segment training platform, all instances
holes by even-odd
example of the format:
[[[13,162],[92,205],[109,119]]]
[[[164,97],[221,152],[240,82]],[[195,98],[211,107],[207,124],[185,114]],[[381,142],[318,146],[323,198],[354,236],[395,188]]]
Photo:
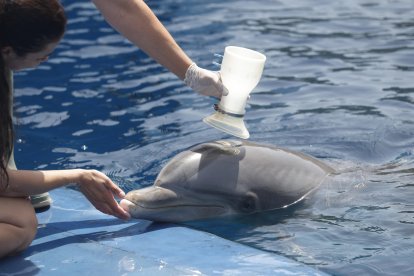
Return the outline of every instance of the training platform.
[[[320,271],[278,255],[266,252],[223,239],[214,235],[173,224],[158,223],[142,220],[123,221],[103,214],[96,210],[80,192],[66,188],[60,188],[51,192],[53,203],[51,208],[38,214],[39,226],[37,235],[31,246],[20,255],[0,260],[0,276],[7,275],[149,275],[302,275],[327,275]]]

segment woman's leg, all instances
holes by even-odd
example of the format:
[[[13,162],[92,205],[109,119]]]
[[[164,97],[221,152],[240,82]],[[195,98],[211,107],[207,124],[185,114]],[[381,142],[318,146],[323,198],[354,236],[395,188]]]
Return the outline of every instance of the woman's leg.
[[[24,250],[32,243],[37,231],[37,218],[29,199],[0,197],[0,258],[10,255],[12,255]]]

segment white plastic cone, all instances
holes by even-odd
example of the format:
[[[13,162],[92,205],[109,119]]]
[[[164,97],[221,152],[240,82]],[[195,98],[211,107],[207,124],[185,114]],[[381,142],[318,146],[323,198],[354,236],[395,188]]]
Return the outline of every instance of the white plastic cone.
[[[232,46],[226,46],[220,71],[223,84],[227,89],[229,93],[221,98],[217,111],[203,120],[207,124],[232,135],[245,139],[249,138],[249,133],[244,123],[245,106],[249,95],[259,82],[262,74],[266,57],[260,53],[247,48]]]

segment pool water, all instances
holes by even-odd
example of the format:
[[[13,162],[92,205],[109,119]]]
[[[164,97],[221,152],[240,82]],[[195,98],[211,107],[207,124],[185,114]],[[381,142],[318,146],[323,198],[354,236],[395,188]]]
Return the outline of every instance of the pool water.
[[[218,70],[216,54],[222,54],[226,45],[244,46],[264,53],[267,59],[263,77],[248,102],[246,118],[252,141],[271,144],[308,153],[335,167],[341,173],[328,179],[315,194],[294,208],[274,211],[252,216],[204,221],[188,225],[252,247],[282,255],[334,275],[413,275],[412,258],[414,251],[414,89],[412,80],[414,68],[414,13],[411,0],[380,1],[364,0],[334,1],[323,0],[281,1],[264,0],[246,1],[149,0],[148,3],[187,53],[201,67]],[[231,137],[204,124],[201,119],[213,112],[214,99],[198,96],[175,77],[114,31],[89,1],[63,0],[69,19],[68,30],[62,42],[48,61],[35,69],[15,74],[15,112],[17,124],[16,158],[19,169],[95,168],[105,172],[126,191],[150,185],[163,165],[177,153],[197,143]]]

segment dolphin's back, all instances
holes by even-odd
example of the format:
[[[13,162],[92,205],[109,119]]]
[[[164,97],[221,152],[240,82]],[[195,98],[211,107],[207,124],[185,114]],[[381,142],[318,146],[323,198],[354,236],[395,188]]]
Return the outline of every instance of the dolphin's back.
[[[246,166],[243,170],[251,172],[244,178],[248,181],[254,181],[258,178],[261,182],[256,181],[256,187],[252,188],[257,194],[261,193],[260,197],[264,198],[268,195],[279,195],[272,200],[262,200],[262,209],[266,210],[288,206],[302,199],[308,194],[319,186],[328,175],[334,172],[332,168],[318,160],[305,154],[271,146],[248,143],[244,145],[246,152],[246,161],[241,163]],[[249,169],[246,167],[253,165],[254,167]]]
[[[193,190],[206,194],[211,193],[230,194],[242,197],[249,193],[261,199],[257,211],[285,207],[298,201],[321,184],[327,175],[334,172],[332,168],[318,160],[305,154],[272,146],[243,141],[224,140],[200,144],[193,147],[177,155],[162,169],[157,178],[155,185],[166,186],[171,185]]]

